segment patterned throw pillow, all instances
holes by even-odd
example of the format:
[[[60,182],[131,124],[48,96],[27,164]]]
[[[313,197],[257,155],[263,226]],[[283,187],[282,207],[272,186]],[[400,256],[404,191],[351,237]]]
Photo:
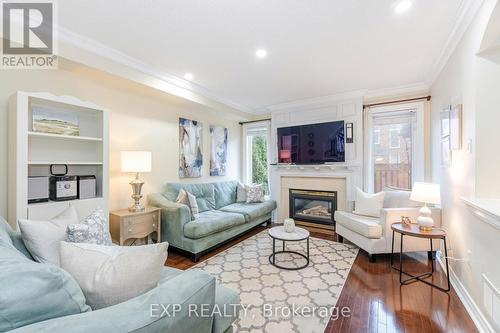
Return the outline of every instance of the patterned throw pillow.
[[[176,200],[177,203],[183,204],[189,207],[191,212],[191,220],[195,220],[198,215],[199,211],[199,208],[195,196],[189,192],[188,192],[183,189],[181,189],[178,196]]]
[[[263,202],[265,193],[264,192],[264,188],[263,184],[258,184],[256,185],[247,185],[245,186],[246,190],[246,203],[254,203]]]
[[[68,225],[66,232],[67,234],[66,241],[74,243],[85,243],[103,245],[113,245],[109,231],[108,222],[103,210],[98,209],[84,219],[81,223]]]

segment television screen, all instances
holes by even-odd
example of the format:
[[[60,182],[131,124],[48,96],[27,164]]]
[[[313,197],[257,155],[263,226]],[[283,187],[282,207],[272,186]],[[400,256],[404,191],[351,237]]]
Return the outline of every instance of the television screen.
[[[280,128],[277,129],[278,137],[278,163],[284,163],[307,164],[318,164],[338,162],[345,162],[345,156],[344,121],[336,121],[334,122],[322,123]]]

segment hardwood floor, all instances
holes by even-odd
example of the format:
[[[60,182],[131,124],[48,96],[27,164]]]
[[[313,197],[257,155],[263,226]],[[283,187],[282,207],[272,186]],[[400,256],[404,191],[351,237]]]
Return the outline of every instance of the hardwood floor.
[[[347,279],[337,304],[337,308],[349,307],[351,315],[349,318],[340,316],[337,320],[331,319],[324,333],[351,332],[349,333],[381,332],[423,332],[437,333],[442,332],[478,332],[470,317],[453,289],[449,293],[445,293],[419,282],[404,286],[400,286],[398,272],[390,268],[390,261],[389,256],[378,256],[376,263],[369,263],[367,254],[360,250]],[[423,254],[404,257],[405,270],[415,273],[426,271],[427,255]],[[170,253],[166,265],[184,270],[196,265],[188,258],[176,253]],[[199,260],[205,260],[243,240],[252,236],[266,229],[268,227],[260,227],[204,256]],[[445,276],[438,266],[433,282],[445,283]],[[335,240],[335,235],[328,235],[312,231],[310,236],[324,239]]]

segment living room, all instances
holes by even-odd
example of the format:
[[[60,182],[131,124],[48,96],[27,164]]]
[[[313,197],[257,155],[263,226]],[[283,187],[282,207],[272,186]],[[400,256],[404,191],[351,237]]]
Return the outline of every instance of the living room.
[[[500,155],[495,153],[500,140],[498,104],[500,100],[500,6],[496,0],[274,1],[147,1],[2,1],[2,34],[0,99],[0,332],[315,332],[500,332],[500,271],[496,262],[500,232]]]

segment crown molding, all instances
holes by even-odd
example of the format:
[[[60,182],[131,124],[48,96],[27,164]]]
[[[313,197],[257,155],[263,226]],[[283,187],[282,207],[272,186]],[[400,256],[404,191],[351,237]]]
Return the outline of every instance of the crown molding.
[[[303,99],[272,105],[262,108],[256,110],[259,114],[275,112],[275,111],[288,110],[308,108],[317,108],[329,105],[334,104],[340,101],[353,100],[359,99],[361,101],[366,90],[356,90],[352,91],[329,95],[317,97]]]
[[[426,82],[429,87],[433,84],[445,66],[461,40],[485,0],[462,0],[453,28],[437,60],[433,65],[429,73],[428,73]]]
[[[363,97],[365,102],[370,102],[375,100],[379,100],[385,98],[394,98],[411,95],[422,94],[428,93],[430,91],[430,87],[426,83],[422,82],[418,82],[416,83],[379,89],[368,90]]]
[[[199,85],[165,72],[161,72],[152,66],[115,49],[109,47],[92,39],[83,36],[73,32],[63,27],[58,27],[59,56],[136,82],[168,93],[215,109],[237,113],[244,119],[250,119],[254,114],[252,109],[238,104],[230,100],[218,95]]]
[[[422,82],[379,89],[370,90],[366,89],[362,90],[357,90],[335,94],[311,98],[308,98],[294,101],[277,104],[257,109],[253,112],[259,114],[268,114],[276,111],[300,109],[309,108],[307,109],[317,108],[338,103],[339,101],[358,100],[365,102],[378,99],[402,96],[407,95],[427,93],[429,92],[429,86]]]

